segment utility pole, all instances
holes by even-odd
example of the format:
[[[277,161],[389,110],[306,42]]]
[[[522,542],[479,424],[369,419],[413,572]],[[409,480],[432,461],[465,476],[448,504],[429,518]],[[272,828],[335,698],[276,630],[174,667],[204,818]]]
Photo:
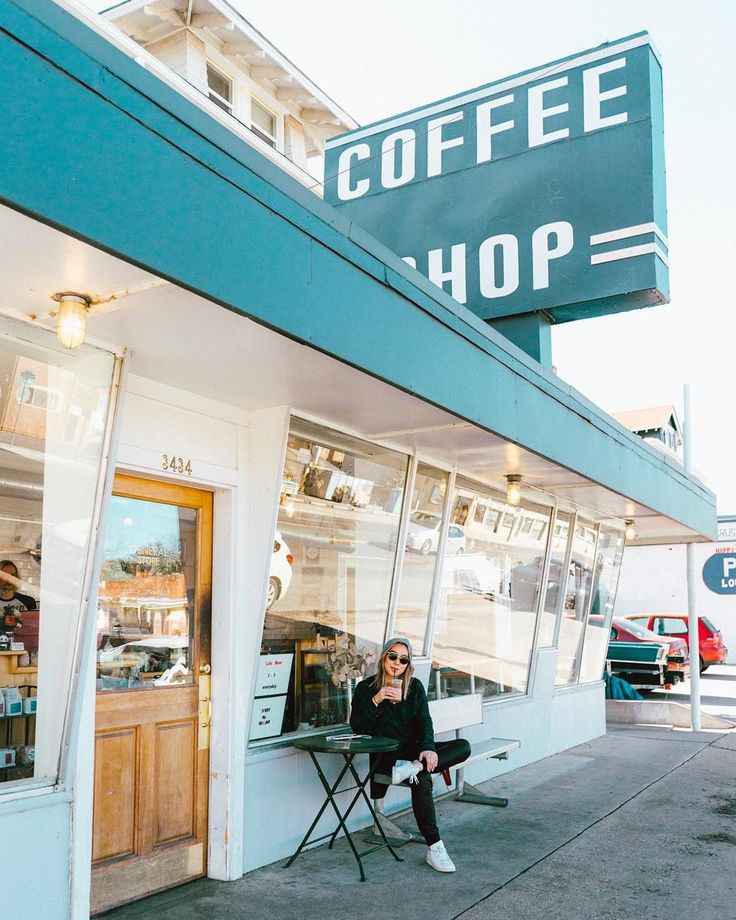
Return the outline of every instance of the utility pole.
[[[700,731],[701,727],[699,629],[698,615],[695,598],[696,573],[695,568],[694,547],[692,543],[686,543],[686,572],[690,666],[690,679],[691,727],[693,731]],[[690,474],[692,470],[692,415],[690,385],[686,383],[683,388],[684,423],[683,442],[685,471]]]

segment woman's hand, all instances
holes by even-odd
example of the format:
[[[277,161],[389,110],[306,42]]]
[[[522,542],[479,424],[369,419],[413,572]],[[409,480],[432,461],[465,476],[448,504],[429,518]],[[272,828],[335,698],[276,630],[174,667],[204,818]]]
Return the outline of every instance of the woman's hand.
[[[387,685],[383,685],[372,698],[375,705],[378,706],[382,701],[387,700],[393,702],[397,702],[401,701],[401,689]]]
[[[419,760],[424,762],[426,767],[427,772],[432,772],[436,769],[438,762],[438,756],[435,751],[427,750],[421,752],[419,755]]]

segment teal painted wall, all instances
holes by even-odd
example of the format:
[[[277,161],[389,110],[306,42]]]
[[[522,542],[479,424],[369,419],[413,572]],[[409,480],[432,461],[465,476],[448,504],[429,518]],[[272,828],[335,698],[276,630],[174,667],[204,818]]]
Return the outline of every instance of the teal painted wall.
[[[3,202],[341,360],[494,432],[708,535],[715,534],[714,496],[708,490],[665,462],[614,421],[408,267],[404,263],[198,109],[48,0],[0,0],[0,100],[3,130],[0,136],[0,198]],[[345,334],[344,314],[353,328],[370,331],[353,337]]]

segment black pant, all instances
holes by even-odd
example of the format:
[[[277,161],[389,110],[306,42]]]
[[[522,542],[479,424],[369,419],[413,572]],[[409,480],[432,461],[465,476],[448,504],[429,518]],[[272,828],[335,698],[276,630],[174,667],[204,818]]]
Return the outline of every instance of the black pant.
[[[413,812],[420,832],[429,847],[441,839],[437,826],[433,795],[433,775],[423,770],[417,776],[418,783],[410,785]],[[444,742],[436,742],[438,764],[433,773],[434,775],[467,759],[471,751],[469,742],[465,738]],[[376,773],[390,775],[392,768],[397,759],[416,759],[416,754],[412,757],[398,755],[382,755],[377,758]],[[371,798],[380,799],[385,797],[388,788],[386,784],[377,782],[374,777],[371,781]]]

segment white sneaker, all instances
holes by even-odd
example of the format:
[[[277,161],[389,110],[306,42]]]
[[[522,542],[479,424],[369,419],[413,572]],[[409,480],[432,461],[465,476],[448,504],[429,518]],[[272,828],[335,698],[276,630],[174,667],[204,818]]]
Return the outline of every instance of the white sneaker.
[[[395,786],[407,781],[411,784],[418,784],[417,774],[420,770],[413,762],[404,760],[397,760],[392,769],[391,782]]]
[[[456,868],[446,851],[444,844],[441,840],[428,848],[426,863],[439,872],[455,872]]]

